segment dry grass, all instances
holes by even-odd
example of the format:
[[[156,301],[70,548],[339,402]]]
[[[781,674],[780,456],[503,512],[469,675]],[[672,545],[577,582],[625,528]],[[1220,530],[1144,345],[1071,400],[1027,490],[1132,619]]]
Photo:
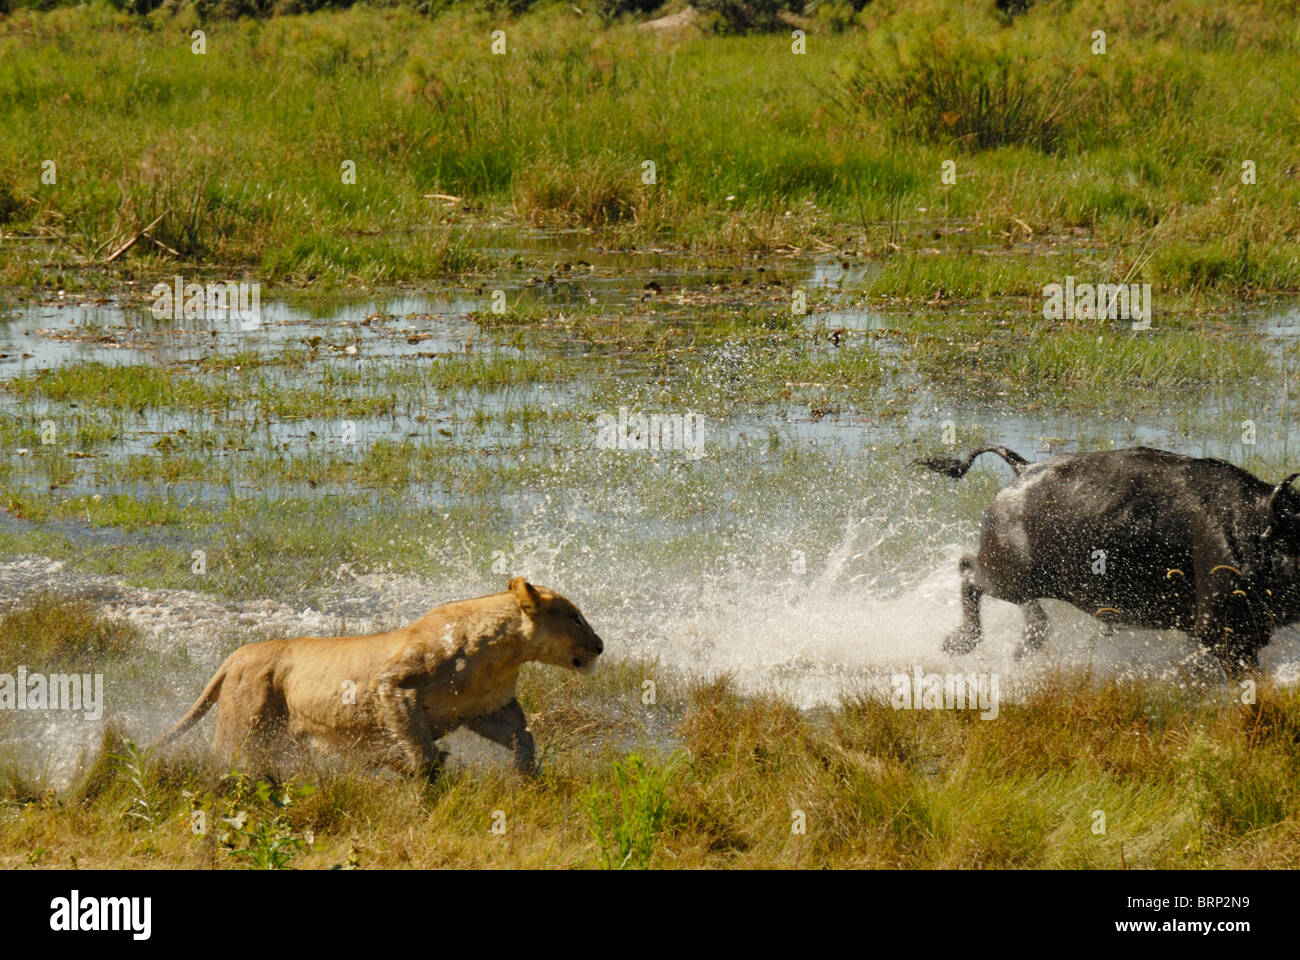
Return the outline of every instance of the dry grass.
[[[991,721],[955,711],[900,711],[875,698],[848,697],[836,708],[811,714],[774,695],[743,696],[726,676],[693,682],[648,662],[622,661],[580,684],[552,670],[526,672],[521,695],[545,753],[541,775],[526,780],[491,762],[452,770],[434,784],[340,769],[308,771],[289,784],[259,784],[235,771],[214,771],[192,755],[140,756],[114,727],[68,786],[55,790],[17,762],[0,766],[0,866],[401,868],[406,867],[1012,867],[1285,867],[1300,864],[1300,693],[1263,681],[1253,705],[1232,701],[1228,688],[1190,693],[1170,685],[1054,675]],[[656,703],[644,703],[645,679],[655,679]]]
[[[108,659],[127,655],[138,646],[139,633],[126,622],[102,616],[93,603],[82,600],[68,600],[45,592],[24,598],[21,604],[0,615],[0,670],[7,670],[19,663],[35,669],[47,664],[57,664],[68,669],[88,669],[90,665]]]

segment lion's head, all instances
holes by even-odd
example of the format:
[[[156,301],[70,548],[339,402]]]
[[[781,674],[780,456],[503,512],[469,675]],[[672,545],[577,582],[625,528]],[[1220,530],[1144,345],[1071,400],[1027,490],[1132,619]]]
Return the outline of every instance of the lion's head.
[[[577,607],[564,597],[544,587],[537,587],[529,583],[522,577],[514,577],[509,584],[509,589],[518,602],[522,611],[533,623],[536,652],[535,659],[539,662],[578,670],[582,673],[591,673],[595,668],[596,660],[603,650],[603,643]]]

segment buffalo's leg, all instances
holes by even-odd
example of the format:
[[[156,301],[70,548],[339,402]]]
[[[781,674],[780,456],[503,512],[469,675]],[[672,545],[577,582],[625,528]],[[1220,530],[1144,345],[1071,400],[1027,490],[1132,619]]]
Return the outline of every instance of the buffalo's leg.
[[[1269,640],[1266,613],[1256,608],[1251,595],[1251,587],[1238,564],[1217,563],[1197,557],[1196,568],[1197,590],[1197,612],[1193,634],[1199,645],[1212,653],[1230,677],[1234,679],[1258,668],[1258,651]]]
[[[948,635],[943,642],[943,651],[950,655],[961,655],[971,652],[982,640],[980,613],[980,602],[983,592],[976,562],[973,557],[966,555],[959,560],[959,569],[961,585],[962,624],[959,628]]]
[[[1258,656],[1259,648],[1252,642],[1234,642],[1230,641],[1215,651],[1230,678],[1237,679],[1244,675],[1257,671],[1259,665]]]
[[[509,704],[491,714],[466,722],[469,729],[491,741],[513,750],[517,770],[526,773],[533,773],[535,752],[533,735],[527,729],[525,715],[517,700],[512,700]]]
[[[1040,650],[1048,638],[1049,621],[1039,601],[1035,600],[1022,604],[1020,608],[1024,617],[1023,643],[1015,654],[1015,659],[1019,660],[1026,656]]]
[[[1259,648],[1262,644],[1258,642],[1256,630],[1246,617],[1235,619],[1235,625],[1222,627],[1217,637],[1207,643],[1208,637],[1203,637],[1199,641],[1203,649],[1207,647],[1230,678],[1235,679],[1258,669],[1258,656]]]

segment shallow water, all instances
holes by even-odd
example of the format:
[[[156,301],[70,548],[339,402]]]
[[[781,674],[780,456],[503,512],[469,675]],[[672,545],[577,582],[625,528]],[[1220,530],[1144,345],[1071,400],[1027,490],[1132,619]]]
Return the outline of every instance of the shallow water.
[[[332,302],[264,293],[259,329],[242,332],[234,322],[158,321],[141,304],[5,301],[0,312],[0,380],[83,363],[158,364],[189,371],[204,358],[303,349],[358,368],[488,354],[613,360],[563,382],[442,391],[392,415],[355,417],[355,450],[320,455],[360,457],[377,440],[432,443],[477,466],[543,460],[551,471],[544,482],[511,480],[467,500],[506,510],[511,533],[493,544],[471,529],[460,544],[440,534],[411,534],[419,548],[439,557],[443,574],[431,579],[397,563],[360,565],[340,556],[330,578],[292,595],[225,598],[203,589],[148,589],[40,556],[0,556],[0,605],[42,588],[85,598],[137,625],[163,650],[189,652],[167,695],[142,701],[122,692],[110,708],[143,741],[173,721],[231,646],[255,636],[354,633],[410,621],[440,602],[502,589],[508,570],[560,590],[580,603],[613,654],[658,661],[669,678],[729,673],[747,690],[772,689],[810,708],[859,691],[883,695],[893,674],[912,670],[998,673],[1004,696],[1056,665],[1182,679],[1192,650],[1181,635],[1119,630],[1103,636],[1097,622],[1062,604],[1048,604],[1055,635],[1043,657],[1018,664],[1020,613],[1008,604],[986,600],[986,642],[978,653],[956,662],[940,654],[940,640],[959,620],[956,559],[976,541],[979,504],[957,498],[976,494],[909,466],[911,456],[937,448],[945,420],[959,425],[958,448],[996,439],[1034,460],[1055,450],[1144,444],[1241,461],[1246,454],[1284,462],[1300,441],[1296,424],[1278,415],[1248,451],[1236,437],[1234,395],[1178,399],[1181,412],[1166,419],[1063,408],[1028,409],[1016,398],[990,402],[908,373],[889,315],[856,295],[868,272],[831,258],[709,265],[666,254],[606,254],[566,237],[525,239],[499,251],[501,272],[484,283],[348,297]],[[820,410],[796,401],[737,404],[709,419],[706,455],[697,461],[677,451],[592,451],[593,419],[661,374],[661,361],[552,321],[574,308],[604,318],[626,316],[653,300],[656,323],[681,329],[680,341],[704,309],[769,309],[797,285],[825,296],[801,322],[818,337],[837,328],[871,335],[862,347],[885,357],[892,399]],[[133,456],[157,456],[159,438],[242,432],[243,446],[212,452],[213,463],[324,450],[338,417],[216,419],[210,410],[114,414],[114,434],[60,486],[63,494],[174,496],[206,504],[230,495],[223,484],[180,483],[163,488],[104,478],[106,469]],[[147,528],[129,531],[61,518],[43,526],[87,547],[186,546],[194,531]],[[374,491],[372,505],[340,521],[356,525],[395,502],[435,514],[468,502],[453,486],[420,484]],[[1244,335],[1282,350],[1300,334],[1300,306],[1246,307],[1228,319]],[[516,331],[479,322],[493,288],[532,304],[540,320]],[[107,414],[0,394],[0,414],[31,425],[42,419]],[[1300,677],[1300,632],[1286,630],[1263,653],[1264,669],[1288,684]],[[710,355],[709,375],[725,390],[765,348],[740,342]],[[52,755],[70,759],[96,732],[55,719],[35,739],[62,744]],[[38,449],[4,448],[11,490],[36,483]],[[331,498],[346,492],[325,483],[275,485],[275,496]],[[991,490],[1009,476],[1000,465],[985,464],[963,483]],[[509,419],[527,407],[572,415],[527,426]],[[313,385],[320,366],[275,371],[281,383]],[[1282,383],[1241,384],[1242,397],[1275,396]],[[36,526],[4,514],[0,535]],[[567,480],[566,463],[581,459],[586,467]],[[679,544],[676,556],[649,548]]]

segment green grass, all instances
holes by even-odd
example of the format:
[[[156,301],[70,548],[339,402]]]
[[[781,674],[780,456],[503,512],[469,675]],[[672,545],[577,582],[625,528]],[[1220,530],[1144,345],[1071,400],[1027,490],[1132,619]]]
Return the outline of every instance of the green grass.
[[[103,617],[89,601],[69,601],[51,594],[27,597],[23,604],[0,615],[0,662],[10,665],[23,664],[35,669],[50,665],[76,670],[90,670],[95,663],[132,653],[141,641],[138,632],[123,621]]]
[[[999,319],[986,315],[921,319],[908,324],[909,355],[925,379],[984,396],[1016,399],[1060,411],[1149,411],[1158,407],[1202,430],[1212,415],[1199,409],[1209,398],[1228,399],[1247,410],[1258,409],[1262,398],[1282,381],[1281,363],[1262,344],[1236,331],[1163,329],[1156,320],[1151,331],[1115,331],[1113,325],[1050,325],[1043,320]]]
[[[347,364],[325,363],[317,365],[310,383],[292,382],[284,369],[268,370],[271,361],[251,365],[262,372],[247,373],[228,362],[207,365],[216,375],[203,377],[182,369],[151,364],[111,365],[96,362],[48,368],[3,381],[4,389],[26,404],[40,399],[57,403],[93,404],[96,409],[144,411],[244,411],[254,426],[268,418],[285,419],[380,416],[418,409],[420,402],[439,392],[537,384],[571,375],[569,370],[553,357],[495,354],[440,357],[431,362]]]
[[[536,867],[1178,868],[1293,867],[1300,863],[1300,768],[1293,742],[1300,728],[1300,694],[1266,684],[1250,707],[1165,685],[1051,676],[1019,702],[1004,704],[995,722],[952,711],[898,711],[872,698],[851,698],[813,718],[776,697],[740,697],[726,679],[681,684],[679,695],[647,707],[638,701],[642,678],[653,674],[665,691],[681,683],[656,665],[631,661],[575,685],[542,668],[525,672],[522,695],[546,759],[541,776],[529,781],[490,766],[448,772],[433,784],[375,778],[358,771],[311,772],[275,789],[232,771],[218,782],[201,760],[182,754],[138,756],[114,729],[71,786],[52,791],[13,767],[0,780],[0,864],[17,865],[257,868]],[[670,731],[670,746],[647,742],[643,724],[656,713]],[[248,814],[235,829],[219,821],[238,809]],[[195,811],[212,833],[194,834]]]
[[[594,785],[583,797],[584,809],[592,836],[597,845],[600,866],[605,869],[646,868],[651,866],[659,844],[659,838],[671,821],[673,812],[670,796],[674,780],[681,772],[681,756],[674,755],[662,763],[646,762],[639,754],[633,753],[624,758],[612,761],[610,768],[613,781],[613,790]]]
[[[1287,145],[1296,122],[1294,5],[1143,2],[1118,23],[1095,3],[1040,2],[1006,26],[988,4],[882,2],[853,15],[849,29],[833,15],[809,24],[808,53],[795,56],[785,35],[657,37],[623,26],[597,28],[565,5],[545,6],[514,20],[456,8],[427,19],[404,9],[364,7],[269,19],[209,20],[206,56],[175,40],[197,24],[194,8],[132,17],[99,5],[41,13],[22,9],[0,23],[0,83],[11,92],[0,115],[0,209],[11,232],[58,238],[39,250],[8,242],[0,250],[0,283],[97,284],[96,276],[66,269],[103,254],[163,212],[154,236],[189,264],[252,267],[276,281],[369,284],[480,270],[488,263],[475,246],[502,220],[589,229],[608,243],[737,251],[807,249],[822,240],[887,264],[881,294],[973,296],[1024,293],[1054,279],[965,255],[967,249],[1033,238],[1032,262],[1079,246],[1113,265],[1104,278],[1134,274],[1171,295],[1230,296],[1300,288],[1299,183]],[[161,247],[141,242],[117,267],[128,274],[171,274],[176,265]],[[1105,56],[1093,55],[1088,38],[1099,22],[1111,23]],[[509,54],[491,55],[488,33],[505,24]],[[42,183],[39,159],[56,162],[57,183]],[[945,256],[919,265],[919,251],[938,246]],[[1241,181],[1243,160],[1255,163],[1256,183]],[[356,164],[356,183],[344,182],[344,161]],[[643,183],[644,162],[655,163],[655,183]],[[939,176],[950,160],[957,182]]]

